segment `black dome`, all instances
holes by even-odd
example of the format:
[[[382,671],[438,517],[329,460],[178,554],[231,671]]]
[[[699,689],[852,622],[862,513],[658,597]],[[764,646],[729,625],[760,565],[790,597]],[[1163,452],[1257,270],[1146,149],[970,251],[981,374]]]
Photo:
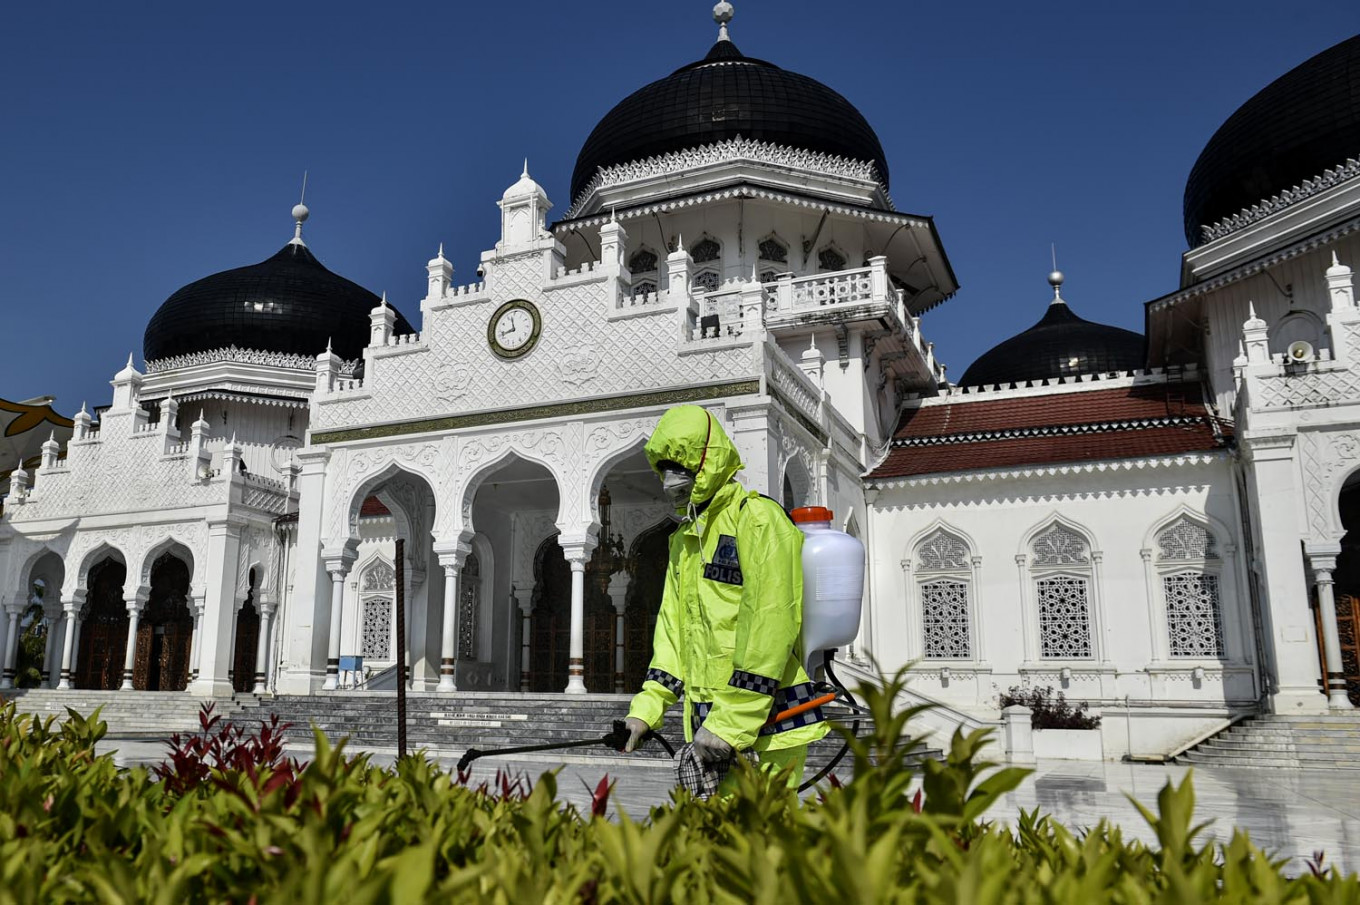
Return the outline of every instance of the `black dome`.
[[[346,360],[359,359],[370,338],[370,310],[381,303],[377,295],[325,268],[305,245],[290,243],[269,259],[254,265],[224,271],[188,284],[171,295],[151,318],[144,335],[143,358],[149,361],[230,347],[313,356],[323,353],[329,340],[335,353]],[[397,334],[414,332],[398,311],[394,330]]]
[[[1281,76],[1241,106],[1211,137],[1191,170],[1184,194],[1184,222],[1187,240],[1192,248],[1203,243],[1201,227],[1209,226],[1360,155],[1360,36],[1355,36],[1322,52]]]
[[[687,65],[629,95],[604,116],[586,140],[578,156],[571,182],[571,198],[574,203],[600,167],[638,160],[739,136],[874,163],[885,187],[888,183],[888,168],[880,142],[862,114],[841,95],[817,81],[761,60],[745,57],[730,40],[719,40],[703,60]]]
[[[1126,371],[1145,367],[1145,340],[1141,334],[1121,328],[1091,322],[1078,317],[1062,300],[1055,300],[1048,308],[1043,318],[1029,329],[997,345],[975,360],[957,384],[963,386],[1003,385],[1084,374]]]

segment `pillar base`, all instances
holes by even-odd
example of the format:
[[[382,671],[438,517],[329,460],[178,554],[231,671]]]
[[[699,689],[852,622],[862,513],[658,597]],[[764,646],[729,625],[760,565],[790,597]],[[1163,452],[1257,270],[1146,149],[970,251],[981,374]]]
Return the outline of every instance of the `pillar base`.
[[[124,677],[120,686],[119,691],[131,691],[135,690],[132,681],[130,677]]]
[[[569,681],[563,692],[569,694],[583,694],[587,692],[583,675],[583,662],[579,659],[574,658],[569,661]]]
[[[1306,713],[1322,713],[1328,710],[1328,698],[1315,688],[1281,687],[1271,698],[1272,711],[1277,714]]]
[[[0,689],[11,689],[13,685],[12,677],[6,676],[0,679]]]
[[[321,687],[321,690],[326,691],[333,691],[337,689],[338,685],[338,675],[328,673]]]
[[[61,678],[56,686],[56,690],[71,690],[72,686],[69,678]]]

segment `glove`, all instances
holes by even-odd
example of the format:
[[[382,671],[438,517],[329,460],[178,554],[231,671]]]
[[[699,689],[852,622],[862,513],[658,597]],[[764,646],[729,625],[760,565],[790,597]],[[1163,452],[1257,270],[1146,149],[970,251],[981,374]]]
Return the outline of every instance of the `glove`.
[[[694,751],[705,764],[716,764],[730,760],[736,752],[733,746],[704,727],[700,727],[694,735],[692,745]]]
[[[623,750],[627,754],[636,750],[642,744],[645,737],[651,730],[650,726],[640,718],[628,717],[625,721],[625,726],[629,733],[629,737]]]

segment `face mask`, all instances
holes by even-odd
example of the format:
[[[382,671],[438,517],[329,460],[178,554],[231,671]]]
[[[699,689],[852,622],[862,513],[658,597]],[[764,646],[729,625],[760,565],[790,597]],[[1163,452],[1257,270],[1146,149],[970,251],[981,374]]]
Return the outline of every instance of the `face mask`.
[[[662,473],[662,485],[663,493],[673,509],[682,509],[688,506],[695,481],[694,475],[679,471],[668,470]]]

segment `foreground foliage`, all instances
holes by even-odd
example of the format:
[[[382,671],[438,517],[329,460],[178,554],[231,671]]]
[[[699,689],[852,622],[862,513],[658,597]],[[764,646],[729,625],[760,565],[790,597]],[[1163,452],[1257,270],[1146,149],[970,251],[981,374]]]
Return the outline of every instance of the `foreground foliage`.
[[[680,793],[647,815],[605,817],[610,787],[602,782],[586,814],[557,801],[555,775],[547,772],[533,784],[501,776],[493,788],[476,788],[416,756],[383,770],[316,735],[316,757],[306,766],[285,758],[277,722],[249,735],[206,714],[202,734],[177,741],[159,769],[122,769],[93,749],[105,726],[74,714],[61,726],[17,714],[12,704],[0,711],[0,902],[243,902],[734,903],[1192,903],[1197,902],[1314,903],[1360,902],[1360,883],[1326,869],[1290,879],[1240,833],[1222,846],[1201,841],[1190,781],[1162,789],[1156,812],[1144,811],[1161,844],[1150,849],[1105,823],[1081,834],[1031,812],[1010,829],[984,821],[989,808],[1023,779],[1024,770],[994,768],[980,758],[984,733],[954,736],[945,760],[914,768],[905,728],[917,711],[892,713],[892,700],[904,683],[901,675],[861,692],[875,718],[873,735],[851,740],[855,780],[828,786],[817,800],[799,804],[779,777],[742,768],[736,796],[700,803]]]

